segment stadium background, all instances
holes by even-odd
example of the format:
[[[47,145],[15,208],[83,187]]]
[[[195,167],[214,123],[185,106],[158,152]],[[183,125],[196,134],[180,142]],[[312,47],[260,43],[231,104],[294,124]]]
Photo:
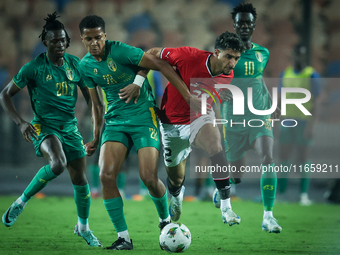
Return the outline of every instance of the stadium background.
[[[230,13],[233,7],[240,1],[234,0],[141,0],[109,0],[0,0],[0,29],[2,33],[0,47],[0,88],[2,89],[18,71],[20,67],[45,50],[39,38],[46,14],[57,10],[71,38],[71,45],[67,52],[81,58],[86,53],[79,36],[78,24],[83,17],[89,14],[97,14],[105,19],[108,39],[120,41],[146,49],[156,46],[167,46],[171,47],[190,46],[213,51],[214,39],[225,30],[234,31]],[[328,81],[324,83],[319,116],[315,129],[315,140],[311,153],[312,162],[335,165],[339,163],[340,125],[340,89],[336,79],[326,79],[340,77],[340,16],[337,12],[340,8],[340,1],[320,0],[289,0],[285,1],[275,0],[250,0],[256,8],[258,15],[253,41],[268,48],[271,54],[264,76],[271,78],[277,78],[279,74],[291,61],[291,53],[294,46],[301,39],[307,43],[311,65]],[[18,128],[10,118],[0,108],[0,135],[1,139],[0,154],[0,195],[20,194],[39,168],[46,162],[42,159],[36,157],[32,146],[23,139]],[[67,173],[63,174],[44,189],[45,194],[62,195],[73,195],[73,190]],[[80,96],[76,110],[80,130],[84,137],[84,142],[89,141],[91,129],[90,117],[85,114],[86,105]],[[312,179],[310,193],[310,199],[319,202],[325,202],[323,195],[333,180],[328,178]],[[135,154],[132,154],[129,166],[126,194],[138,193],[139,185]],[[237,192],[242,198],[251,199],[260,194],[259,179],[246,179]],[[32,114],[27,89],[14,97],[15,105],[24,119],[31,120]],[[298,199],[298,180],[291,180],[289,194],[293,202]],[[194,179],[186,178],[187,195],[192,195]],[[166,174],[163,164],[160,160],[159,175],[164,182]],[[249,153],[248,164],[259,164],[253,153]],[[304,24],[310,24],[310,34]],[[276,160],[278,147],[276,142]]]

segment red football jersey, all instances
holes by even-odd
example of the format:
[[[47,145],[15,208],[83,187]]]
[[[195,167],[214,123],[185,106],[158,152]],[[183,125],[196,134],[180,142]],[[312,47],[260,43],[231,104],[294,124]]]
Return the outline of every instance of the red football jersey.
[[[177,72],[190,90],[190,78],[212,78],[202,86],[208,88],[209,87],[213,88],[214,84],[218,83],[229,84],[234,76],[233,70],[229,75],[222,74],[215,76],[213,76],[208,66],[209,59],[213,53],[190,47],[181,47],[177,48],[165,48],[161,51],[160,58],[168,62],[175,67]],[[161,106],[161,110],[158,115],[162,123],[169,124],[190,124],[191,121],[201,116],[201,114],[190,110],[190,107],[175,87],[169,82],[166,87],[162,99]],[[207,103],[212,106],[213,99],[208,96]],[[197,93],[197,97],[201,95],[201,93]],[[195,91],[193,88],[191,92]],[[209,89],[208,90],[213,91],[213,89]],[[207,79],[203,80],[207,81]]]

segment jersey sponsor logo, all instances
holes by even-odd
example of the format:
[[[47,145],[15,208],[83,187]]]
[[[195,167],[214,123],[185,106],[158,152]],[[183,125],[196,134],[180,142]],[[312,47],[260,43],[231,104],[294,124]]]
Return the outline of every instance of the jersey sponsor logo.
[[[66,72],[67,78],[72,81],[74,78],[74,73],[71,69],[67,69]]]
[[[263,60],[263,56],[261,52],[257,51],[256,50],[255,55],[256,57],[259,62],[262,62]]]
[[[48,81],[52,80],[52,75],[48,74],[46,77],[46,81]]]
[[[107,63],[108,63],[108,67],[111,71],[115,72],[117,70],[117,66],[115,62],[110,58],[108,58]]]

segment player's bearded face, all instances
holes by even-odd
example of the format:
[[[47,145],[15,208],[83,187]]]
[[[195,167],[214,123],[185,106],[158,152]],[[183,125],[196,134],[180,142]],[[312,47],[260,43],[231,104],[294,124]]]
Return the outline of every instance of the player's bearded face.
[[[98,28],[86,28],[83,30],[83,34],[81,36],[82,41],[85,47],[90,54],[95,57],[99,57],[103,56],[105,47],[106,33],[104,32],[103,31],[101,27],[96,27]]]
[[[44,44],[47,48],[48,54],[51,57],[63,58],[67,44],[66,34],[64,30],[57,30],[55,31],[48,31],[45,38],[44,43]]]
[[[238,61],[240,57],[240,52],[235,51],[231,49],[226,49],[228,50],[218,50],[217,55],[218,53],[218,65],[221,70],[221,74],[222,73],[226,75],[229,75],[234,68]]]

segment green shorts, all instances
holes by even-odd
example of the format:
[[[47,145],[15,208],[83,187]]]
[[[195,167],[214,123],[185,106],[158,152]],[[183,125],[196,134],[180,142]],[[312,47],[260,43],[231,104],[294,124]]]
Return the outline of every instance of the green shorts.
[[[59,126],[55,126],[43,124],[33,121],[30,123],[35,127],[38,134],[38,140],[32,139],[35,148],[36,154],[39,158],[43,156],[40,150],[40,146],[46,137],[50,135],[55,135],[60,141],[62,145],[67,161],[70,162],[76,159],[86,156],[86,152],[84,146],[83,139],[76,125],[72,124]]]
[[[285,127],[281,126],[280,130],[279,143],[282,144],[294,144],[304,146],[308,146],[312,145],[313,141],[312,139],[308,139],[304,137],[304,134],[307,123],[307,121],[296,120],[298,121],[298,125],[294,127]]]
[[[149,147],[154,147],[158,150],[160,149],[159,126],[154,109],[150,108],[149,110],[139,115],[134,117],[133,121],[129,121],[129,123],[119,123],[115,124],[113,120],[107,121],[101,139],[101,143],[102,145],[106,142],[110,141],[119,142],[125,145],[128,150],[127,156],[133,145],[134,145],[137,152],[140,148]]]
[[[271,124],[270,120],[266,120],[264,126],[260,127],[247,127],[241,130],[237,128],[233,130],[233,128],[229,126],[227,127],[223,126],[223,130],[225,149],[228,161],[236,161],[242,159],[248,150],[252,149],[251,145],[253,141],[259,137],[264,136],[268,136],[274,138]]]

